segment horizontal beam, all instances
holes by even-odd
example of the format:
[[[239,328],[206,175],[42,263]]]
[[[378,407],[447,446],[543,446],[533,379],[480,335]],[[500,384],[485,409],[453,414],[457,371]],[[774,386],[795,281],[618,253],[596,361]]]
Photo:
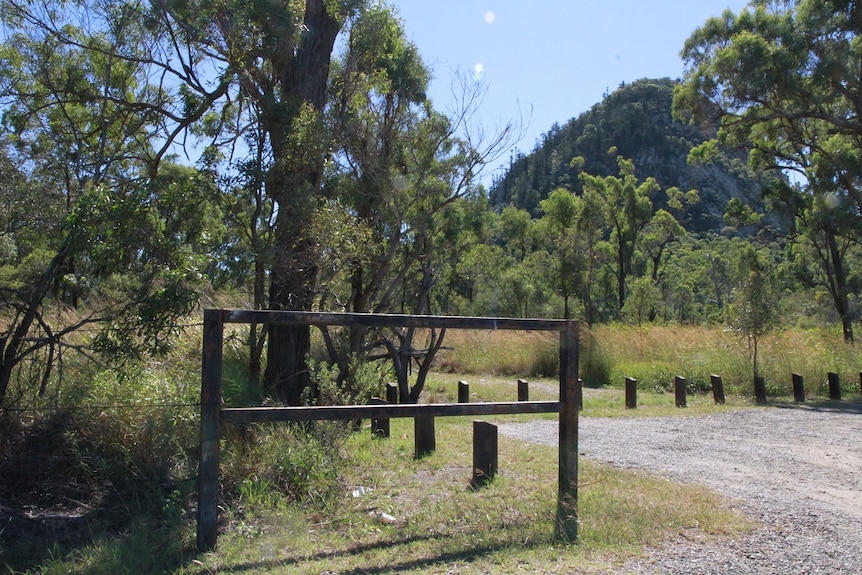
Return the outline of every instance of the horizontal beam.
[[[396,327],[505,330],[562,331],[566,329],[566,321],[557,319],[468,317],[452,316],[342,313],[262,310],[221,310],[223,323],[283,324],[288,325]]]
[[[525,402],[499,402],[452,404],[401,404],[346,406],[222,408],[220,414],[222,423],[230,424],[299,421],[403,418],[421,416],[449,416],[559,413],[560,403],[556,401],[529,401]]]

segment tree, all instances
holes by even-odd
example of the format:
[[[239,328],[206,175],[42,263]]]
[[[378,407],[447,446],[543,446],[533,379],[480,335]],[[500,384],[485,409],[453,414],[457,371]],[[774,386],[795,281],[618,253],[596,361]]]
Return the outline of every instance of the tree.
[[[41,223],[27,231],[17,215],[8,222],[15,254],[6,262],[1,301],[5,325],[0,334],[0,400],[5,399],[14,376],[29,361],[40,375],[39,394],[43,393],[72,333],[88,325],[102,328],[92,345],[112,355],[133,356],[144,350],[163,350],[177,322],[191,307],[209,246],[201,233],[201,223],[213,215],[204,207],[212,182],[164,162],[178,129],[192,125],[205,108],[186,102],[179,105],[149,79],[161,77],[148,67],[154,48],[146,19],[128,5],[89,13],[85,4],[22,3],[8,0],[1,7],[8,33],[0,51],[0,76],[4,106],[4,155],[18,165],[21,174],[11,193],[29,199],[36,190],[42,196],[28,217]],[[66,314],[49,314],[50,309],[72,309]],[[209,96],[219,97],[220,85]],[[163,130],[169,116],[171,130]]]
[[[251,309],[266,309],[268,302],[267,286],[269,265],[273,252],[273,235],[277,210],[274,201],[266,192],[266,175],[272,164],[271,150],[267,146],[267,134],[259,122],[260,114],[253,103],[247,108],[248,120],[243,134],[248,154],[237,159],[212,145],[205,152],[199,163],[219,183],[219,192],[214,199],[224,215],[225,224],[224,239],[213,255],[216,261],[211,264],[213,269],[208,274],[216,287],[233,286],[247,287],[251,283]],[[267,330],[251,322],[248,334],[248,379],[255,385],[260,385]]]
[[[775,311],[773,294],[767,273],[757,253],[752,247],[748,246],[741,259],[739,271],[740,279],[733,295],[733,303],[731,309],[731,324],[746,340],[750,351],[754,378],[759,375],[758,366],[758,346],[763,337],[773,326],[775,319]]]
[[[325,203],[320,189],[331,146],[324,119],[331,59],[338,34],[361,17],[365,2],[357,0],[264,3],[233,1],[215,3],[191,0],[172,0],[154,3],[87,1],[73,5],[60,2],[24,2],[5,0],[2,11],[16,41],[7,44],[5,68],[9,77],[48,78],[41,93],[51,97],[40,109],[62,110],[66,102],[80,103],[82,109],[92,109],[92,102],[105,102],[116,118],[138,121],[138,130],[133,132],[140,145],[136,155],[123,155],[135,166],[144,166],[149,177],[156,177],[163,157],[186,135],[210,139],[211,146],[232,145],[244,131],[245,112],[253,107],[272,158],[264,174],[265,190],[274,207],[273,258],[268,261],[269,307],[276,309],[309,310],[315,302],[319,277],[320,246],[313,237],[315,214]],[[298,403],[309,380],[304,358],[309,348],[309,331],[306,327],[276,326],[270,327],[266,379],[276,395],[289,404]],[[127,70],[133,80],[126,91],[110,90],[105,76],[76,72],[88,67],[53,65],[52,62],[94,62],[93,70]],[[13,52],[18,43],[32,47],[33,74],[17,75],[22,59]],[[66,72],[71,82],[38,73],[53,66]],[[91,80],[92,89],[78,89],[78,76]],[[15,86],[15,93],[24,96],[37,92]]]
[[[584,258],[582,253],[579,253],[577,239],[577,225],[582,209],[582,200],[564,188],[557,188],[544,200],[540,201],[540,210],[545,214],[541,220],[554,251],[556,264],[552,273],[555,285],[564,301],[564,319],[571,319],[570,306],[570,299],[577,291]]]
[[[862,74],[862,45],[857,41],[862,25],[856,3],[844,1],[797,0],[777,3],[757,0],[737,15],[727,10],[720,18],[711,18],[688,39],[682,52],[686,65],[685,79],[675,92],[674,113],[697,122],[719,117],[720,127],[716,140],[705,144],[697,153],[707,155],[718,152],[718,145],[748,149],[751,165],[797,174],[807,193],[844,207],[857,223],[862,209],[862,169]],[[835,274],[835,304],[844,326],[845,341],[853,341],[851,324],[845,304],[848,293]],[[834,274],[841,269],[835,243],[827,249],[824,272]]]
[[[18,370],[21,395],[29,393],[27,387],[34,386],[42,397],[50,381],[55,365],[69,348],[90,347],[117,361],[166,351],[176,327],[196,304],[210,245],[205,231],[211,217],[200,198],[212,188],[193,169],[176,166],[165,170],[161,178],[126,189],[106,185],[85,189],[65,219],[55,223],[53,237],[46,238],[45,247],[28,250],[20,241],[17,256],[0,270],[4,279],[0,293],[5,325],[0,331],[0,400],[4,400]],[[73,333],[85,327],[93,327],[96,332],[85,344],[67,341]],[[21,367],[31,364],[40,375],[38,383],[25,380]],[[63,262],[75,261],[74,270]]]
[[[795,268],[799,279],[805,287],[824,287],[831,297],[833,307],[841,322],[845,342],[852,343],[854,339],[853,330],[854,313],[851,308],[850,296],[858,287],[858,282],[853,281],[852,266],[847,263],[854,248],[858,248],[861,229],[856,215],[848,209],[844,198],[824,194],[814,195],[797,187],[784,186],[778,194],[778,205],[795,216],[795,228],[788,244],[788,256]]]
[[[509,205],[504,208],[500,214],[500,230],[502,237],[509,252],[516,256],[519,261],[523,261],[533,248],[534,238],[534,221],[528,211]]]
[[[381,6],[366,9],[350,28],[344,53],[338,58],[330,81],[332,100],[326,113],[333,130],[334,154],[323,192],[350,215],[347,225],[360,232],[362,239],[341,250],[339,270],[345,270],[346,293],[337,298],[335,290],[323,290],[324,301],[339,301],[349,312],[431,314],[442,268],[453,264],[465,247],[461,235],[465,222],[458,203],[476,193],[474,179],[484,162],[503,147],[512,130],[507,126],[487,142],[471,140],[469,126],[484,87],[474,82],[461,82],[459,107],[448,116],[434,110],[424,94],[431,76],[414,45],[406,40],[401,23],[388,9]],[[343,379],[349,377],[350,356],[375,359],[385,356],[392,361],[402,402],[417,402],[424,385],[425,377],[445,334],[431,329],[424,345],[419,345],[420,332],[414,329],[388,329],[356,328],[350,330],[346,354],[338,352],[328,336],[330,355],[339,365]],[[412,361],[420,367],[412,387],[408,379]]]
[[[602,199],[606,217],[611,229],[609,242],[614,255],[613,272],[617,281],[617,310],[623,310],[627,293],[627,280],[632,271],[632,263],[637,243],[643,230],[653,217],[653,207],[651,196],[660,190],[655,178],[648,178],[639,184],[634,172],[634,167],[631,161],[618,156],[619,176],[599,177],[584,173],[581,177],[585,191],[589,190]],[[612,148],[611,153],[616,153]]]

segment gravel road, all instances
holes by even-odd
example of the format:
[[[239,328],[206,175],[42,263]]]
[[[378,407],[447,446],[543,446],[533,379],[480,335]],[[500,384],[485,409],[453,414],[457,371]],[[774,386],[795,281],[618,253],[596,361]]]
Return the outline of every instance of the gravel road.
[[[618,467],[648,470],[676,481],[701,483],[737,501],[744,511],[761,522],[763,526],[735,541],[693,541],[683,538],[664,547],[650,550],[646,558],[631,562],[613,573],[644,575],[781,574],[862,574],[862,404],[847,404],[839,409],[797,408],[761,408],[731,411],[705,416],[599,418],[581,417],[579,425],[580,454],[587,458],[604,461]],[[498,432],[527,441],[557,445],[557,423],[552,421],[500,425]]]

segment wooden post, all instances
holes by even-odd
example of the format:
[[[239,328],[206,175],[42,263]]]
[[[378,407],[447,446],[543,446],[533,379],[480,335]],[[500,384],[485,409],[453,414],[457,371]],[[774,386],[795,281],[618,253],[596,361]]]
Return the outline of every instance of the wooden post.
[[[390,438],[390,420],[387,418],[371,418],[371,429],[373,437],[386,438]],[[386,405],[390,402],[379,398],[371,398],[371,405]]]
[[[828,372],[828,380],[829,396],[830,400],[839,401],[841,400],[841,393],[840,382],[838,373]]]
[[[498,431],[497,426],[483,421],[473,421],[473,472],[471,486],[475,489],[485,486],[496,476],[498,465]]]
[[[686,379],[681,376],[675,376],[674,380],[675,402],[676,408],[687,408],[686,382]]]
[[[860,394],[862,394],[862,372],[860,372],[859,375],[859,382]]]
[[[578,419],[581,382],[578,377],[578,322],[566,321],[565,330],[560,331],[560,402],[559,425],[559,462],[558,497],[555,527],[555,539],[574,543],[578,537]]]
[[[390,437],[390,422],[388,418],[372,419],[372,434],[377,437],[386,438]],[[375,405],[397,404],[398,400],[398,392],[396,384],[392,383],[386,383],[386,400],[376,399],[372,399],[371,403]]]
[[[714,399],[714,403],[717,405],[725,405],[725,394],[723,384],[722,377],[716,374],[712,374],[710,377],[711,381],[712,391]]]
[[[435,424],[435,420],[433,416],[418,416],[414,418],[414,455],[415,459],[419,459],[425,456],[432,454],[436,449]]]
[[[526,380],[522,379],[518,379],[517,384],[517,401],[529,401],[529,384]]]
[[[637,379],[630,377],[625,377],[625,405],[626,409],[636,409],[637,405]]]
[[[803,376],[799,374],[793,373],[792,376],[792,381],[794,397],[794,401],[797,403],[805,403],[805,393]]]
[[[754,376],[755,400],[757,405],[765,405],[767,402],[767,397],[766,392],[765,381],[762,376]]]
[[[223,357],[223,320],[220,310],[205,310],[204,314],[201,380],[201,408],[199,462],[197,482],[198,496],[197,531],[197,547],[200,552],[212,551],[216,546],[218,530],[218,502],[219,486],[218,482],[220,458],[219,445],[220,434],[219,423],[222,383]]]
[[[458,382],[458,403],[470,403],[469,394],[469,386],[468,382],[462,380]]]

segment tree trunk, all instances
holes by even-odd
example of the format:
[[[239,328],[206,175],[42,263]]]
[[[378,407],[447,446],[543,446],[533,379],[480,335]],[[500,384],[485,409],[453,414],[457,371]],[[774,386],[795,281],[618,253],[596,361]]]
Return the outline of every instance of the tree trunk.
[[[14,369],[27,354],[40,347],[29,343],[30,352],[25,349],[32,324],[38,321],[41,305],[49,291],[56,273],[69,251],[70,240],[68,237],[62,246],[43,271],[38,282],[34,287],[26,301],[21,308],[23,312],[17,318],[17,325],[13,322],[9,327],[9,332],[0,341],[0,404],[3,403]],[[50,364],[45,368],[50,371]]]
[[[301,237],[301,222],[307,222],[310,214],[304,215],[302,207],[296,206],[298,210],[279,210],[276,234],[276,245],[283,253],[273,262],[270,274],[270,309],[293,311],[310,311],[314,300],[317,276],[316,259],[312,243],[309,239]],[[268,386],[283,403],[294,406],[302,404],[304,394],[311,384],[307,362],[307,355],[310,350],[310,327],[294,325],[270,325],[268,332],[267,361],[265,377]],[[292,215],[296,215],[296,223],[291,225]]]
[[[294,56],[274,60],[281,85],[281,104],[276,106],[265,105],[265,124],[271,140],[276,163],[267,176],[267,192],[277,203],[278,214],[276,224],[274,248],[278,255],[273,259],[270,280],[269,307],[273,309],[296,311],[311,311],[314,300],[318,271],[314,240],[309,232],[319,195],[326,146],[321,146],[323,133],[316,133],[314,123],[319,121],[326,102],[326,88],[334,43],[343,19],[327,12],[327,0],[306,0],[302,37]],[[300,405],[310,381],[306,360],[310,347],[310,328],[305,326],[270,325],[268,335],[266,382],[281,400],[289,405]],[[304,140],[297,146],[297,129],[303,129]],[[308,118],[301,116],[309,110],[318,118]],[[301,119],[304,124],[300,127],[295,123]]]
[[[835,307],[841,319],[844,339],[846,343],[853,343],[854,339],[852,321],[849,311],[849,306],[847,293],[846,276],[843,266],[843,258],[834,233],[831,227],[828,227],[825,232],[831,266],[832,276],[830,283],[830,290],[832,294]]]

